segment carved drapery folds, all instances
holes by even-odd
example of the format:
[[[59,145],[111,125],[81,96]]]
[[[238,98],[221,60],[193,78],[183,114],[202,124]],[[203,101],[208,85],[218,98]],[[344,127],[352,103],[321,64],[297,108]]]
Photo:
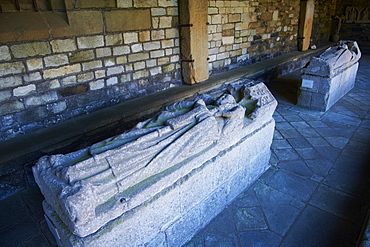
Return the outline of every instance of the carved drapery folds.
[[[347,6],[346,9],[346,22],[349,23],[370,23],[370,7],[356,6]]]
[[[48,156],[41,158],[33,170],[37,182],[45,197],[46,203],[52,207],[70,231],[79,237],[83,237],[96,232],[99,228],[128,211],[146,203],[151,200],[164,189],[175,184],[177,180],[202,164],[203,161],[196,161],[198,157],[211,159],[224,150],[235,144],[248,133],[252,132],[263,125],[266,119],[270,120],[277,104],[274,98],[263,83],[243,80],[229,85],[226,93],[217,98],[207,95],[200,95],[192,101],[180,101],[167,107],[155,117],[139,123],[133,129],[84,149],[69,154]]]

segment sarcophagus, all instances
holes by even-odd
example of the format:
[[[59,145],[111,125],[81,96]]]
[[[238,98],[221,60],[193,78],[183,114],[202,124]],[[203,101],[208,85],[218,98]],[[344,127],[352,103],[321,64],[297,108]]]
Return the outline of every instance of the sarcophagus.
[[[273,112],[278,104],[264,84],[252,81],[241,80],[228,85],[225,93],[217,98],[207,95],[201,95],[190,101],[181,101],[167,107],[156,116],[138,124],[135,128],[89,147],[69,154],[46,156],[40,159],[33,169],[34,176],[45,198],[43,205],[48,223],[60,246],[157,246],[161,244],[168,246],[179,246],[187,241],[262,173],[269,167],[270,149],[274,128]]]
[[[340,41],[339,45],[328,48],[324,53],[317,57],[312,58],[305,68],[302,69],[302,83],[298,98],[298,105],[321,111],[326,111],[349,91],[354,87],[358,66],[358,62],[361,57],[361,53],[356,41]]]

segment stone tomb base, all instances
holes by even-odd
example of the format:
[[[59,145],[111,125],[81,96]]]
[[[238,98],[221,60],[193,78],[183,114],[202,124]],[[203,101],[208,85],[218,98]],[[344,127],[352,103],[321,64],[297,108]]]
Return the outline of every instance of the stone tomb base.
[[[339,45],[329,48],[322,54],[318,57],[313,57],[308,64],[307,67],[302,69],[302,84],[298,98],[298,105],[315,110],[326,111],[354,87],[358,66],[358,61],[362,55],[356,42],[352,41],[340,41]]]
[[[183,245],[194,236],[198,231],[204,227],[235,198],[251,184],[265,171],[269,168],[270,147],[275,125],[273,120],[245,137],[243,141],[223,152],[219,156],[209,160],[187,175],[181,178],[167,191],[160,194],[152,201],[133,210],[112,221],[97,232],[87,237],[82,238],[72,235],[48,203],[44,201],[44,209],[46,216],[53,224],[48,227],[57,234],[56,238],[60,238],[60,246],[166,246],[171,247]]]
[[[44,156],[33,168],[36,181],[45,197],[43,205],[48,225],[61,246],[180,246],[188,241],[202,228],[265,171],[269,168],[270,151],[275,125],[272,115],[276,107],[277,102],[263,83],[242,80],[229,86],[224,94],[216,99],[209,95],[198,96],[194,101],[182,101],[168,107],[157,116],[140,123],[130,131],[96,144],[88,148],[65,155]]]
[[[353,88],[355,84],[355,81],[358,68],[358,62],[353,65],[332,78],[316,76],[315,75],[303,74],[302,77],[303,80],[308,80],[313,81],[316,85],[317,90],[301,87],[301,91],[300,95],[298,99],[298,105],[306,107],[315,110],[326,111]]]

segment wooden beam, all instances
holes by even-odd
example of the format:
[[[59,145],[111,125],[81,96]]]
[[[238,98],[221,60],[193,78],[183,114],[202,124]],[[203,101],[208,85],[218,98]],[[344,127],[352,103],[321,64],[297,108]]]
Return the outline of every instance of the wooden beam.
[[[306,50],[309,48],[312,30],[312,27],[314,15],[314,0],[301,0],[300,7],[299,27],[298,34],[298,49],[302,51]]]
[[[180,40],[182,75],[185,82],[189,84],[198,83],[207,80],[209,76],[208,67],[208,28],[207,24],[208,16],[208,0],[181,0],[179,3],[179,14],[180,22],[179,26],[180,32]]]

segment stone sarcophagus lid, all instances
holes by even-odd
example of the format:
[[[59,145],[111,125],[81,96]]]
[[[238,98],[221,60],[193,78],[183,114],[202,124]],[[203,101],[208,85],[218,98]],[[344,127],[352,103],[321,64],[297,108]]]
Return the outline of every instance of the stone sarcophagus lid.
[[[275,125],[272,115],[276,107],[277,102],[263,83],[246,80],[241,80],[227,85],[224,95],[216,97],[204,94],[187,101],[181,101],[168,106],[156,116],[138,124],[133,129],[78,151],[63,155],[44,156],[33,168],[34,176],[45,198],[43,205],[47,221],[60,246],[179,246],[187,241],[221,211],[241,192],[269,167],[270,149]]]
[[[354,87],[358,66],[358,62],[361,57],[361,53],[356,41],[340,41],[338,45],[329,48],[323,53],[320,56],[312,58],[305,68],[302,69],[302,83],[298,99],[298,105],[310,108],[315,110],[326,111],[349,91]]]

